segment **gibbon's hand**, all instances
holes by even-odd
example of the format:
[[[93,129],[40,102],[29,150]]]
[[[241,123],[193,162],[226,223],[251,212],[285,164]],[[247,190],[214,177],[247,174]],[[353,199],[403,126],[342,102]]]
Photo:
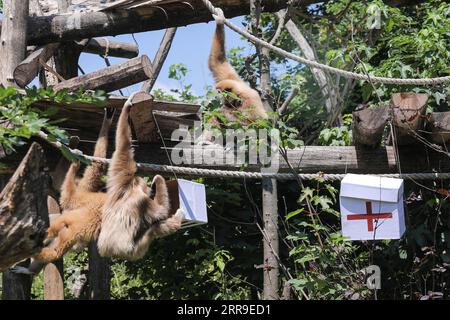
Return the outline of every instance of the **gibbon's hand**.
[[[20,266],[16,266],[9,268],[9,271],[13,273],[18,274],[33,275],[31,276],[35,275],[35,273],[30,271],[28,268]]]
[[[105,119],[110,120],[114,117],[115,111],[116,109],[114,108],[109,107],[105,108]]]
[[[141,91],[135,91],[137,92],[133,92],[128,98],[123,107],[125,109],[129,109],[133,106],[133,102],[132,102],[134,98],[134,96],[140,92]]]
[[[223,9],[217,8],[216,9],[216,13],[212,15],[218,25],[223,25],[225,23],[225,19],[226,19],[222,10]]]

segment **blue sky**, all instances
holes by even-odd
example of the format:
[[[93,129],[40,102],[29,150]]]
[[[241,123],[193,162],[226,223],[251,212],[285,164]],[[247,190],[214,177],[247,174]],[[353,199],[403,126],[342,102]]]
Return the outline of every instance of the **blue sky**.
[[[192,83],[192,89],[195,94],[203,94],[206,86],[214,84],[207,63],[208,56],[211,44],[212,35],[215,28],[215,22],[201,23],[178,28],[172,47],[156,83],[155,88],[161,88],[167,90],[171,88],[179,88],[180,84],[176,81],[168,78],[168,72],[170,64],[179,63],[184,63],[188,69],[186,83]],[[153,31],[134,34],[140,49],[140,54],[147,54],[152,61],[158,48],[165,30]],[[83,53],[80,58],[80,65],[86,73],[106,67],[103,59],[97,55],[87,54]],[[238,47],[245,47],[244,54],[250,54],[253,49],[247,42],[241,39],[239,35],[226,28],[226,43],[227,49]],[[113,37],[109,38],[132,43],[135,42],[130,34]],[[125,95],[127,95],[136,90],[140,89],[141,83],[123,90]],[[235,25],[242,26],[243,17],[238,17],[231,20]],[[111,63],[116,63],[122,60],[118,58],[110,58]]]

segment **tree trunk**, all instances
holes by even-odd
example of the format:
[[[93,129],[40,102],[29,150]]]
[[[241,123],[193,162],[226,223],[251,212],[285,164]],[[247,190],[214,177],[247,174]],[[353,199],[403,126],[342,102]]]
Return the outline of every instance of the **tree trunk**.
[[[14,70],[17,65],[24,60],[26,54],[27,40],[27,26],[29,11],[29,4],[28,0],[24,1],[10,0],[3,0],[3,17],[7,18],[3,20],[2,30],[1,33],[0,54],[1,62],[0,79],[2,86],[15,86],[13,75]]]
[[[39,250],[45,237],[48,225],[48,214],[46,201],[47,193],[47,185],[48,175],[45,168],[45,157],[42,149],[37,143],[33,143],[22,161],[16,171],[0,194],[0,270],[4,270],[14,264],[31,256]]]
[[[332,84],[328,80],[329,75],[325,71],[315,68],[311,68],[311,72],[317,84],[321,90],[323,96],[325,100],[325,105],[328,115],[329,123],[332,123],[338,115],[339,115],[340,111],[338,107],[338,98],[337,93]],[[288,20],[285,26],[291,36],[301,50],[305,58],[313,61],[317,60],[316,56],[312,48],[297,26],[292,20]]]

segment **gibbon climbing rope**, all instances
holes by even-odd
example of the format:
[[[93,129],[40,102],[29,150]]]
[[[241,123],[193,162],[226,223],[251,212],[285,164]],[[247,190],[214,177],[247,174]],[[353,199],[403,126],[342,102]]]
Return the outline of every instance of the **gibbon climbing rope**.
[[[145,173],[176,174],[187,176],[207,177],[218,178],[237,178],[254,179],[271,178],[284,181],[297,179],[296,174],[291,173],[269,173],[253,172],[233,171],[195,168],[145,163],[137,163],[138,171]],[[400,174],[372,174],[377,176],[418,180],[450,179],[450,173],[404,173]],[[45,140],[57,149],[67,148],[71,152],[76,155],[91,161],[104,164],[110,164],[111,159],[102,158],[85,155],[79,149],[71,149],[64,145],[58,141],[50,141],[47,134],[41,131],[38,135],[41,139]],[[312,174],[301,174],[297,174],[300,179],[307,180],[319,179],[327,181],[338,181],[343,179],[346,174],[326,174],[322,173]]]
[[[278,54],[287,58],[309,66],[334,73],[350,79],[362,80],[385,84],[408,85],[422,85],[426,86],[442,84],[450,82],[450,76],[431,78],[416,78],[412,79],[396,78],[382,77],[363,74],[353,72],[340,69],[298,56],[273,45],[263,40],[258,38],[246,31],[236,26],[224,17],[223,18],[225,24],[231,29],[246,38],[252,42],[264,47]],[[217,16],[221,16],[221,11],[214,7],[209,0],[201,0],[212,14]]]

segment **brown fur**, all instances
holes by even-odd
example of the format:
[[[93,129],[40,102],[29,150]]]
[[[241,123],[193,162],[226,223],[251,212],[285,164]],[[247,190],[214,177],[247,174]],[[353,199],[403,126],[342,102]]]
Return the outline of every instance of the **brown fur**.
[[[216,90],[232,92],[240,98],[239,101],[226,101],[221,110],[228,121],[237,121],[236,117],[232,113],[233,109],[237,109],[250,120],[254,120],[258,117],[268,118],[268,117],[260,97],[257,91],[253,89],[242,80],[237,73],[229,63],[226,58],[225,45],[225,35],[223,22],[217,20],[216,30],[213,39],[212,46],[209,58],[209,67],[213,74],[216,84]],[[217,124],[217,120],[213,120],[216,124]]]
[[[101,179],[104,169],[102,165],[97,163],[93,163],[86,168],[83,177],[78,181],[76,175],[79,168],[79,163],[72,163],[66,175],[63,183],[61,187],[60,205],[63,213],[51,220],[50,226],[48,230],[46,241],[49,245],[45,247],[34,257],[37,261],[46,263],[59,259],[74,246],[81,247],[85,246],[90,241],[95,240],[98,236],[99,230],[101,223],[101,215],[103,206],[106,196],[105,192],[100,192],[103,185]],[[108,132],[113,118],[106,115],[105,116],[94,151],[94,156],[99,157],[106,157],[108,142]]]
[[[116,134],[116,147],[108,171],[107,194],[102,219],[101,229],[97,245],[101,256],[118,257],[133,260],[141,258],[146,252],[151,241],[156,237],[173,233],[179,229],[183,218],[182,213],[179,212],[169,218],[169,204],[167,187],[164,178],[158,175],[154,177],[151,189],[148,187],[142,178],[136,176],[137,166],[134,158],[134,154],[131,144],[131,131],[128,122],[132,98],[131,96],[123,108],[118,123]],[[155,190],[154,198],[151,197],[151,190]]]

